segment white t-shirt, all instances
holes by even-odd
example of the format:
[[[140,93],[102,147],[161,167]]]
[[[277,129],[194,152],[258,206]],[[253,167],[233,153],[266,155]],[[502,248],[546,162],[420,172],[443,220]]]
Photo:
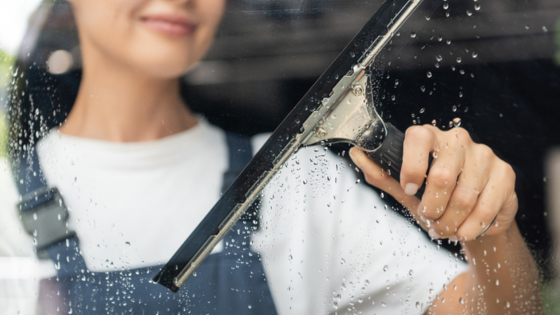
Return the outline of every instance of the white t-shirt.
[[[361,311],[365,314],[420,314],[448,282],[467,269],[467,265],[443,250],[439,250],[403,218],[386,207],[381,198],[365,185],[356,181],[354,169],[323,147],[301,149],[291,158],[267,188],[262,201],[260,230],[253,236],[252,248],[261,254],[268,282],[279,314],[323,314],[351,310]],[[77,233],[84,258],[89,269],[95,271],[109,271],[165,264],[220,197],[220,189],[228,158],[224,132],[201,119],[197,126],[184,132],[151,142],[131,143],[112,143],[62,135],[55,129],[39,142],[38,153],[48,184],[59,189],[69,209],[69,227]],[[56,272],[51,262],[42,260],[42,277],[54,276]],[[266,139],[265,135],[252,138],[254,148],[259,148]]]

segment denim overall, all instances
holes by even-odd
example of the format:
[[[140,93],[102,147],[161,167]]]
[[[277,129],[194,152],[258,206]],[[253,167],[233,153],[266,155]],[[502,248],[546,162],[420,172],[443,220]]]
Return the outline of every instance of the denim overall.
[[[256,214],[246,214],[225,237],[223,251],[209,256],[199,267],[196,272],[177,293],[173,293],[168,289],[150,281],[163,266],[159,266],[104,272],[93,272],[88,270],[80,250],[76,233],[69,231],[58,231],[58,235],[64,235],[46,246],[37,247],[38,257],[48,258],[54,263],[58,273],[55,277],[42,280],[40,284],[39,305],[39,314],[223,314],[277,314],[259,255],[250,249],[250,234],[257,229]],[[53,195],[51,190],[46,189],[46,183],[42,175],[36,153],[32,148],[31,153],[24,151],[20,156],[19,172],[15,172],[17,184],[24,201],[19,206],[23,218],[33,218],[23,222],[27,231],[35,236],[36,244],[49,242],[38,238],[43,235],[56,235],[56,219],[51,218],[57,210],[51,210],[64,202]],[[224,175],[222,191],[226,190],[252,157],[250,139],[226,133],[229,153],[229,169]],[[50,211],[45,205],[50,204]],[[59,212],[58,221],[62,220]]]

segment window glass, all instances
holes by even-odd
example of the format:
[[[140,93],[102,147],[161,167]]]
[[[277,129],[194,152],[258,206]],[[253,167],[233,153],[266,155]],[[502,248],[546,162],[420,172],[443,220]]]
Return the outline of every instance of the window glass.
[[[557,286],[560,203],[555,199],[560,188],[558,102],[560,98],[560,4],[555,0],[423,1],[375,58],[365,75],[368,79],[364,95],[381,119],[403,132],[416,125],[439,136],[457,134],[456,140],[430,143],[426,154],[417,157],[443,174],[450,170],[437,162],[462,153],[452,182],[461,183],[466,178],[487,178],[456,214],[463,221],[471,212],[499,207],[479,229],[490,227],[489,234],[467,244],[438,236],[438,219],[426,221],[419,206],[411,212],[402,204],[404,192],[394,197],[396,191],[410,186],[379,189],[373,172],[350,155],[350,144],[324,142],[300,148],[286,159],[250,209],[217,246],[179,292],[174,293],[151,280],[193,232],[248,161],[247,153],[288,143],[288,138],[267,140],[297,104],[312,103],[306,93],[337,57],[359,63],[360,54],[339,54],[384,4],[382,0],[209,0],[177,1],[144,0],[124,3],[114,0],[103,0],[107,11],[93,1],[46,0],[0,3],[0,127],[0,311],[8,313],[158,313],[248,313],[377,314],[437,312],[466,309],[472,312],[538,309],[540,302],[551,315],[559,307]],[[454,282],[475,269],[485,284]],[[441,200],[454,196],[455,183],[442,189]],[[440,197],[428,183],[425,203]],[[311,95],[315,112],[326,95]],[[41,212],[32,212],[34,204],[48,204]],[[420,136],[406,147],[424,143]],[[441,210],[459,209],[446,203]],[[503,232],[496,222],[507,222]],[[43,185],[57,190],[40,191]],[[254,167],[260,172],[270,165]],[[493,288],[505,294],[494,296]]]

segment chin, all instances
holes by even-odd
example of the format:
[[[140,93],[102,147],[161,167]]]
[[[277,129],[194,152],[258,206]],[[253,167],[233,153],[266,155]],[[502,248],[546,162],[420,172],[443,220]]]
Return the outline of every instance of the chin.
[[[191,69],[194,65],[200,61],[204,54],[200,53],[196,53],[189,49],[174,49],[176,50],[150,51],[144,50],[144,53],[136,56],[134,64],[136,64],[138,69],[144,69],[144,72],[155,77],[172,79],[181,77]]]
[[[190,69],[190,65],[186,66],[182,64],[180,65],[172,65],[166,64],[164,65],[154,65],[149,68],[146,72],[150,75],[156,78],[167,79],[176,79],[184,75]]]
[[[135,68],[146,74],[155,78],[168,79],[174,79],[183,76],[192,66],[198,62],[198,59],[190,58],[183,56],[172,56],[165,58],[151,58],[146,56],[135,62]]]

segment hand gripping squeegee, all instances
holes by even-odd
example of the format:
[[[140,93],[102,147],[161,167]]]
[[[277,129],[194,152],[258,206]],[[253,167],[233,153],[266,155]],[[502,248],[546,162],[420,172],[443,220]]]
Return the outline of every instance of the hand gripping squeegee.
[[[381,119],[374,108],[371,93],[367,93],[368,79],[367,70],[372,64],[379,53],[423,0],[386,0],[375,14],[284,120],[234,182],[169,261],[155,277],[154,281],[176,292],[181,288],[197,268],[258,197],[263,189],[281,167],[299,148],[313,145],[345,142],[359,147],[374,161],[385,169],[393,178],[400,180],[404,134]]]

